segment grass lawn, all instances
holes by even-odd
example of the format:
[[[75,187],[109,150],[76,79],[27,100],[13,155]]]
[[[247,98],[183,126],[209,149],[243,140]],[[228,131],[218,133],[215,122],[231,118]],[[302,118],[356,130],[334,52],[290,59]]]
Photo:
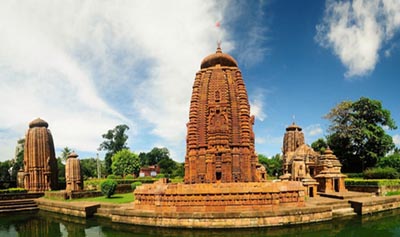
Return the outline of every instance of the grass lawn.
[[[109,198],[107,198],[104,196],[88,198],[84,198],[69,200],[72,202],[86,201],[101,202],[117,204],[129,203],[134,201],[134,197],[133,193],[127,193],[123,194],[115,194]]]

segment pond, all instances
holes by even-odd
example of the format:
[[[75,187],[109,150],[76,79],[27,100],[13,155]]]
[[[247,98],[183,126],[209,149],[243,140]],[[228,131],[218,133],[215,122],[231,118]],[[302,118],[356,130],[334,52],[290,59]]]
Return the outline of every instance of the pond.
[[[277,227],[250,229],[235,229],[213,230],[156,228],[112,223],[109,219],[97,218],[93,218],[85,219],[56,214],[42,211],[35,213],[28,213],[0,215],[0,236],[3,237],[13,236],[28,237],[35,236],[42,237],[49,236],[53,237],[70,236],[92,236],[109,237],[113,236],[134,237],[176,237],[180,236],[191,237],[241,237],[250,236],[254,237],[275,236],[292,237],[296,236],[313,237],[322,236],[326,237],[331,236],[341,236],[345,237],[358,236],[383,236],[387,237],[394,236],[400,236],[400,209],[383,212],[368,216],[357,216],[319,223],[281,227]]]

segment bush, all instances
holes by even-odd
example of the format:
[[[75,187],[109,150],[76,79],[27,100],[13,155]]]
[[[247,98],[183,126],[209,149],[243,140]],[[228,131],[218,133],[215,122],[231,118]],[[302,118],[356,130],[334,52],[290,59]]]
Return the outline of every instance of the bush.
[[[122,177],[118,175],[111,174],[107,176],[107,179],[122,179]]]
[[[129,174],[125,176],[125,179],[130,179],[128,180],[134,179],[134,176],[131,174]]]
[[[156,178],[165,178],[165,174],[158,174],[157,173]]]
[[[382,168],[380,167],[375,167],[377,168],[372,168],[365,170],[363,174],[365,179],[397,179],[399,178],[399,174],[395,168],[387,167]]]
[[[111,179],[107,179],[101,183],[101,190],[102,194],[109,198],[114,194],[117,186],[117,182]]]
[[[132,183],[131,186],[133,192],[136,188],[137,187],[142,185],[142,182],[137,182],[139,181]]]
[[[364,174],[362,173],[346,173],[347,177],[350,178],[363,178],[364,176]]]
[[[380,186],[378,187],[387,186],[400,186],[400,180],[398,179],[377,179],[373,180],[371,179],[367,180],[361,179],[352,179],[346,178],[345,181],[345,185],[348,186],[348,185],[355,186]]]
[[[27,190],[23,188],[11,188],[7,189],[2,189],[0,190],[0,194],[11,193],[27,193]]]

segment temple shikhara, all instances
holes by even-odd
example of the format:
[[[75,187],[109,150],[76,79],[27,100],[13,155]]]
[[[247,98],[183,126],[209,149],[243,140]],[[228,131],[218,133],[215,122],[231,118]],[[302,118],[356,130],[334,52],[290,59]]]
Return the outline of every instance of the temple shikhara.
[[[265,172],[258,163],[258,159],[255,153],[254,144],[254,135],[253,130],[254,116],[250,116],[250,108],[247,93],[241,73],[234,58],[222,52],[219,46],[217,51],[204,59],[201,64],[201,69],[196,75],[193,87],[187,131],[187,152],[185,160],[185,183],[246,182],[258,182],[266,179]]]
[[[237,63],[233,57],[222,52],[219,45],[216,52],[208,56],[201,62],[201,66],[195,77],[192,93],[187,131],[187,144],[185,162],[185,172],[184,183],[168,183],[166,179],[162,180],[153,184],[139,186],[135,191],[135,211],[143,210],[158,213],[190,213],[194,212],[205,213],[222,213],[260,210],[259,211],[271,210],[275,207],[288,205],[296,207],[304,207],[304,188],[301,182],[297,181],[267,182],[265,168],[259,164],[257,156],[255,152],[253,127],[254,117],[250,115],[250,106],[243,78]]]
[[[57,188],[58,184],[58,172],[57,163],[52,135],[48,127],[48,123],[39,118],[34,120],[29,124],[29,128],[26,134],[24,153],[24,187],[29,191],[40,192],[58,189]]]
[[[341,173],[341,169],[342,165],[338,159],[329,148],[329,147],[321,154],[315,151],[305,143],[305,139],[301,127],[300,127],[294,123],[287,127],[283,142],[283,174],[279,179],[286,180],[290,180],[301,181],[306,188],[306,194],[311,197],[316,196],[317,192],[327,193],[340,192],[345,192],[346,190],[344,180],[346,176]]]

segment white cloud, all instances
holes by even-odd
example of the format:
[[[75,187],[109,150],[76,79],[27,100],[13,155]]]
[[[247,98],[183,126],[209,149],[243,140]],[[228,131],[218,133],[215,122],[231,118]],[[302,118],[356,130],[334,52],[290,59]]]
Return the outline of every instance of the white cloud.
[[[264,90],[261,90],[259,89],[252,94],[250,100],[250,113],[255,116],[255,119],[257,119],[261,121],[265,121],[264,120],[267,116],[264,110],[263,105],[264,107]]]
[[[66,146],[83,151],[95,151],[102,140],[101,135],[118,124],[124,123],[130,126],[129,134],[133,143],[142,136],[153,136],[158,143],[171,149],[171,153],[181,157],[184,150],[184,142],[191,90],[196,71],[199,70],[202,58],[215,51],[217,38],[222,37],[222,49],[226,52],[234,48],[233,42],[228,40],[228,33],[222,26],[220,30],[215,27],[215,21],[225,18],[227,1],[120,1],[116,2],[104,1],[70,1],[57,4],[50,0],[17,2],[13,1],[2,1],[0,5],[0,30],[3,34],[0,38],[0,99],[3,103],[0,109],[0,159],[8,159],[12,157],[17,138],[23,137],[30,121],[37,117],[41,117],[49,123],[55,142],[56,147],[61,148]],[[139,150],[134,144],[130,144],[132,149]]]
[[[117,2],[103,1],[70,1],[54,4],[52,0],[15,2],[10,0],[0,2],[0,30],[3,34],[0,38],[0,101],[4,102],[0,108],[0,160],[8,159],[14,156],[14,150],[17,140],[25,135],[29,122],[37,117],[41,117],[48,122],[58,149],[68,146],[78,151],[95,153],[102,140],[101,134],[121,123],[129,125],[129,146],[134,150],[150,149],[157,145],[168,147],[174,159],[183,160],[185,148],[185,137],[191,91],[196,72],[200,69],[201,59],[215,51],[217,39],[222,39],[222,51],[227,52],[236,48],[227,25],[241,19],[233,17],[236,13],[239,17],[243,9],[227,1],[178,0],[172,1],[152,1],[122,0]],[[263,111],[263,96],[255,94],[252,101],[252,113],[261,121],[267,117]],[[254,38],[255,42],[249,46],[259,46],[262,39]],[[218,20],[222,23],[219,29],[214,26]],[[248,29],[244,34],[252,34],[252,30]]]
[[[339,2],[328,0],[326,6],[323,22],[317,26],[317,32],[316,39],[319,44],[324,47],[331,48],[348,70],[345,75],[346,77],[361,76],[365,75],[373,71],[379,59],[379,52],[384,43],[388,43],[393,37],[400,27],[400,1],[394,0],[365,0],[343,1]],[[385,55],[391,54],[389,49]]]
[[[307,126],[304,130],[304,132],[307,137],[312,137],[319,136],[324,133],[323,132],[323,131],[320,124],[312,124],[314,125]]]
[[[392,137],[393,141],[396,146],[400,146],[400,135],[398,134],[397,134]]]

